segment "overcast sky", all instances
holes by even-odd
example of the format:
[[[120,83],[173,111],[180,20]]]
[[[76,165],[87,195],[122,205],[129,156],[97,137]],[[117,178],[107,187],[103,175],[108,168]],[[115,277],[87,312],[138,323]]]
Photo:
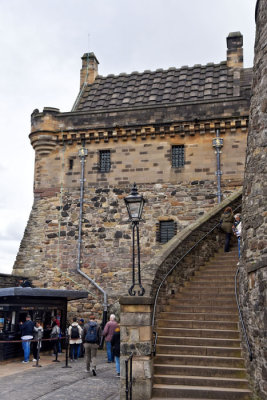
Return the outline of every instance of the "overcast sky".
[[[1,135],[0,160],[0,272],[10,273],[14,262],[33,202],[33,183],[34,153],[28,138],[30,131],[30,114],[37,107],[40,111],[46,106],[56,107],[63,111],[70,111],[78,93],[81,58],[84,52],[93,51],[100,62],[99,71],[100,75],[117,74],[124,72],[151,70],[212,62],[217,63],[226,59],[226,38],[229,32],[240,31],[244,37],[244,63],[246,67],[252,66],[255,31],[254,13],[256,0],[0,0],[0,129]]]

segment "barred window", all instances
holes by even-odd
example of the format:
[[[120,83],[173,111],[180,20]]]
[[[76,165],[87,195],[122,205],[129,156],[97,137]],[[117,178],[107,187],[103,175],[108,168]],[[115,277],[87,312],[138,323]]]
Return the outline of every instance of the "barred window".
[[[172,167],[183,167],[185,163],[184,154],[184,145],[175,145],[173,146],[172,147]]]
[[[172,238],[176,235],[177,231],[177,223],[173,220],[168,220],[166,221],[161,221],[158,223],[157,224],[157,230],[156,228],[157,234],[157,241],[161,243],[166,243]]]
[[[99,153],[99,171],[102,172],[109,172],[110,170],[111,165],[110,154],[110,150],[100,150]]]

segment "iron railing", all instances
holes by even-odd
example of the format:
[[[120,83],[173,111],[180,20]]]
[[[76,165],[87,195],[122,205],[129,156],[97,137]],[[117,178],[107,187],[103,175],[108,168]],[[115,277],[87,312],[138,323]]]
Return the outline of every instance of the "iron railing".
[[[218,227],[219,227],[221,223],[219,222],[209,231],[200,239],[183,255],[182,255],[169,271],[166,273],[158,287],[157,291],[156,292],[153,311],[152,318],[152,329],[154,329],[156,309],[160,289],[168,277],[182,260],[193,250],[209,235]],[[252,361],[252,353],[250,345],[248,339],[245,325],[243,319],[238,300],[237,291],[237,283],[236,283],[239,270],[239,268],[238,268],[235,279],[235,288],[236,298],[239,315],[239,317],[244,335],[247,345],[250,357],[250,361]],[[154,330],[153,333],[155,336],[153,352],[154,356],[156,353],[157,333]],[[240,204],[232,211],[235,212],[240,208],[241,208],[241,204]]]
[[[133,353],[131,353],[129,357],[125,361],[125,373],[126,377],[125,386],[125,395],[126,395],[125,399],[128,400],[132,400],[132,388],[133,384],[132,371],[132,365]],[[129,368],[129,364],[130,362],[130,366]]]
[[[208,232],[200,239],[183,255],[179,258],[170,270],[166,273],[158,287],[155,297],[153,312],[152,317],[152,327],[154,327],[155,320],[155,316],[157,304],[158,296],[159,296],[159,292],[162,286],[168,277],[182,260],[194,249],[211,233],[219,226],[220,226],[220,222],[219,222]],[[235,210],[240,207],[240,206],[235,209]]]
[[[156,352],[156,348],[157,344],[158,334],[156,331],[153,331],[153,337],[152,352],[152,353],[155,358]]]
[[[239,317],[241,324],[243,333],[247,346],[249,354],[249,358],[251,362],[253,360],[253,356],[250,344],[248,338],[246,328],[244,323],[243,318],[240,307],[237,290],[237,278],[240,269],[238,265],[238,267],[235,276],[235,293],[236,301],[238,309]]]

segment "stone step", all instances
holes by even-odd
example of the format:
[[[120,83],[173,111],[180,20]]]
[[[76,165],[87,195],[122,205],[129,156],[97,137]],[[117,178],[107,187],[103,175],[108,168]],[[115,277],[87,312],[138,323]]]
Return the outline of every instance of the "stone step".
[[[223,347],[230,347],[239,348],[239,350],[241,346],[239,337],[238,339],[235,339],[212,338],[191,337],[180,337],[162,336],[158,336],[157,341],[158,345],[166,344],[169,345],[175,345],[196,346],[200,346]]]
[[[162,396],[165,400],[166,397],[175,398],[177,399],[183,397],[187,398],[202,399],[213,399],[236,400],[251,400],[251,392],[247,389],[225,388],[218,388],[210,386],[193,386],[195,387],[184,385],[172,385],[154,384],[152,393],[154,397],[158,397]]]
[[[191,288],[195,287],[218,288],[230,288],[234,289],[235,286],[234,279],[230,282],[225,282],[224,281],[223,286],[221,282],[213,283],[215,282],[210,282],[209,280],[205,281],[200,281],[202,282],[196,281],[188,281],[184,282],[184,287],[186,287],[190,286]]]
[[[215,270],[222,271],[227,271],[231,272],[236,271],[237,267],[236,264],[231,265],[231,264],[224,263],[224,264],[217,263],[211,264],[212,263],[200,266],[198,270],[201,271]]]
[[[242,379],[246,379],[246,370],[243,368],[228,367],[208,366],[186,365],[185,364],[175,365],[170,365],[161,363],[159,364],[154,362],[154,374],[171,375],[181,375],[192,376],[215,377],[231,378]]]
[[[206,283],[211,284],[215,283],[220,284],[224,286],[225,281],[226,282],[229,283],[234,282],[234,273],[232,276],[224,275],[220,276],[216,276],[216,274],[214,274],[214,276],[209,275],[205,276],[206,275],[194,276],[192,278],[192,284],[195,280],[196,281],[200,283]]]
[[[227,357],[209,356],[189,355],[161,354],[157,354],[154,360],[156,364],[162,364],[183,365],[210,366],[225,367],[244,368],[244,360],[239,357]]]
[[[226,330],[204,329],[197,329],[175,328],[170,328],[162,327],[157,329],[158,334],[159,336],[186,337],[195,337],[210,338],[239,339],[239,332],[236,330]]]
[[[198,299],[206,299],[208,298],[212,300],[213,298],[217,300],[231,300],[235,302],[236,300],[234,293],[235,292],[231,292],[231,294],[227,293],[221,293],[216,295],[215,293],[211,293],[209,296],[207,293],[203,292],[190,292],[190,290],[189,290],[185,292],[179,292],[172,296],[171,298],[180,299],[191,299],[189,298]]]
[[[247,389],[248,385],[247,379],[244,379],[216,377],[191,376],[181,375],[171,375],[155,374],[154,377],[153,383],[156,384],[178,385],[197,386],[208,386],[219,387],[240,388]]]
[[[238,256],[226,256],[228,257],[213,258],[209,260],[206,264],[206,266],[221,266],[230,267],[230,266],[234,268],[236,265],[238,261]],[[205,266],[204,264],[203,266]]]
[[[241,355],[241,345],[238,328],[238,316],[234,290],[234,278],[236,270],[237,254],[236,250],[229,253],[221,253],[207,264],[199,269],[192,278],[167,299],[167,304],[163,305],[157,319],[157,328],[158,336],[156,354],[154,361],[154,372],[153,399],[211,399],[240,400],[251,399],[251,393],[248,388],[248,383],[244,366],[244,361]]]
[[[191,300],[188,300],[184,298],[177,299],[179,298],[170,298],[167,302],[171,305],[176,305],[178,302],[178,305],[183,306],[189,305],[189,304],[193,305],[214,306],[232,306],[232,307],[236,306],[236,303],[235,298],[229,300],[227,299],[217,299],[217,296],[213,298],[205,297],[207,298],[198,299],[200,298],[195,298],[191,296]]]
[[[200,313],[220,313],[220,312],[224,314],[232,314],[237,312],[237,308],[236,304],[232,306],[223,306],[225,307],[220,306],[216,306],[210,305],[206,306],[204,305],[200,306],[196,305],[192,306],[188,303],[187,304],[182,306],[179,301],[179,303],[175,303],[171,305],[166,305],[164,309],[168,312],[179,312]]]
[[[214,347],[206,346],[200,345],[202,346],[182,345],[177,345],[157,344],[157,355],[163,354],[182,355],[184,354],[189,355],[215,356],[222,357],[241,357],[241,348],[225,347]]]
[[[235,271],[234,270],[230,271],[219,270],[209,269],[211,270],[204,269],[206,270],[201,270],[195,271],[194,278],[201,276],[204,277],[215,277],[213,276],[221,277],[230,276],[232,279],[235,275]]]
[[[229,330],[233,330],[238,329],[237,322],[219,321],[205,321],[199,320],[201,321],[195,320],[170,320],[158,319],[157,323],[158,327],[179,328],[203,329]]]
[[[181,294],[186,294],[187,292],[195,295],[196,294],[204,293],[208,295],[221,294],[225,294],[230,295],[234,294],[234,286],[232,287],[209,287],[205,286],[197,287],[188,285],[179,289]],[[179,292],[175,292],[178,293],[180,293]]]
[[[161,312],[160,315],[160,319],[182,320],[186,320],[217,321],[231,321],[238,322],[238,314],[236,313],[231,314],[227,313],[223,314],[219,314],[215,312],[213,313],[190,313],[168,312]]]

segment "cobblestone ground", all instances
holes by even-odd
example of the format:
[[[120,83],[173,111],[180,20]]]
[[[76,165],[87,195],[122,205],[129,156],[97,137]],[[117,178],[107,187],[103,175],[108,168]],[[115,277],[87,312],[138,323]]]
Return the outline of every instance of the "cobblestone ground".
[[[59,363],[52,363],[41,368],[32,368],[30,365],[28,369],[13,374],[0,377],[0,400],[33,400],[37,399],[46,400],[71,400],[75,399],[92,400],[119,400],[119,380],[116,376],[115,367],[114,363],[108,364],[106,361],[106,353],[102,351],[98,351],[97,376],[93,378],[92,373],[85,372],[85,362],[83,358],[70,364],[72,368],[67,369],[61,367],[65,365],[63,361]]]

